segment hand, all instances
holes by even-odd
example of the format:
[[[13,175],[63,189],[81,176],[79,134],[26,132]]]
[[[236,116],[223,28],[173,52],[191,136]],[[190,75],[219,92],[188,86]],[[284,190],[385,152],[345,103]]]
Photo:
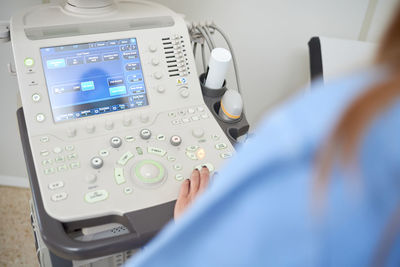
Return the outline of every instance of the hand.
[[[207,167],[203,167],[200,171],[196,169],[192,172],[191,179],[187,179],[182,183],[177,201],[174,210],[174,220],[178,219],[184,212],[187,208],[206,188],[208,186],[210,173]]]

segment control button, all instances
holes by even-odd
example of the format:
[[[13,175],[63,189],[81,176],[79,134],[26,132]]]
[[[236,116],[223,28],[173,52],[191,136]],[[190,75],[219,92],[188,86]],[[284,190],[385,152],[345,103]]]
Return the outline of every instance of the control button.
[[[189,123],[190,122],[190,118],[182,118],[182,122],[185,123]]]
[[[188,111],[189,114],[194,114],[195,113],[195,109],[191,108],[189,108]]]
[[[72,169],[76,169],[80,168],[80,163],[78,162],[74,162],[70,163],[70,168]]]
[[[76,160],[78,157],[76,153],[71,153],[73,154],[68,154],[67,156],[68,160]]]
[[[228,153],[221,153],[220,156],[222,159],[226,159],[231,158],[233,154],[230,152],[226,152]]]
[[[140,132],[140,137],[145,140],[146,140],[150,139],[151,135],[151,131],[148,129],[142,129]]]
[[[61,147],[55,147],[53,150],[54,153],[58,154],[62,152],[63,151]]]
[[[99,155],[103,157],[107,157],[109,155],[109,151],[104,149],[99,151]]]
[[[155,58],[154,58],[151,60],[151,64],[154,66],[158,66],[160,63],[159,59]]]
[[[40,138],[40,142],[45,143],[49,142],[49,137],[47,136],[43,136]]]
[[[143,151],[141,147],[136,147],[136,152],[137,150],[138,155],[143,155]]]
[[[34,60],[32,58],[28,57],[24,59],[24,65],[27,67],[32,67],[34,64]]]
[[[44,166],[51,165],[53,163],[52,159],[46,159],[42,161],[42,165]]]
[[[186,156],[192,160],[197,160],[198,159],[196,155],[197,154],[195,154],[192,152],[186,152]]]
[[[217,141],[220,139],[220,136],[216,134],[215,134],[211,136],[212,140]]]
[[[172,136],[170,139],[170,143],[174,146],[179,146],[181,144],[182,140],[180,136],[176,135]]]
[[[177,174],[175,177],[176,180],[178,181],[182,181],[184,178],[182,174]]]
[[[173,162],[177,159],[175,157],[171,156],[167,156],[167,160],[171,162]]]
[[[181,116],[183,116],[187,113],[186,112],[185,110],[181,110],[177,113]]]
[[[114,170],[114,174],[115,182],[119,185],[126,182],[126,180],[124,176],[124,172],[123,168],[115,168]]]
[[[128,142],[132,142],[136,140],[135,139],[133,136],[129,135],[130,136],[125,136],[125,140]]]
[[[165,87],[161,86],[157,86],[157,89],[156,89],[158,93],[164,93],[165,91]]]
[[[68,195],[66,192],[61,192],[59,193],[53,194],[51,197],[52,201],[56,202],[61,201],[66,199]]]
[[[108,198],[108,192],[105,190],[95,190],[97,191],[90,192],[85,195],[85,198],[86,202],[91,203],[95,203],[101,201],[102,201]]]
[[[153,53],[157,51],[157,47],[154,45],[150,45],[149,47],[149,51]]]
[[[85,127],[88,134],[89,133],[93,133],[95,130],[95,125],[92,123],[87,123]]]
[[[110,120],[106,120],[105,124],[105,128],[108,130],[112,130],[114,127],[114,122]]]
[[[222,150],[227,148],[227,145],[224,143],[218,143],[220,144],[216,144],[215,147],[217,150]]]
[[[210,116],[206,113],[205,113],[200,116],[204,119],[210,118],[208,117]]]
[[[94,169],[98,169],[102,167],[103,165],[103,160],[99,157],[95,157],[91,159],[91,165]]]
[[[198,169],[200,171],[203,166],[207,167],[209,171],[209,172],[213,172],[215,170],[213,165],[210,163],[206,163],[204,164],[203,164],[195,166],[194,170],[195,169]]]
[[[162,79],[163,75],[161,74],[163,73],[157,72],[154,73],[154,78],[158,80]]]
[[[124,116],[123,121],[123,125],[126,127],[130,126],[132,123],[132,119],[130,117],[126,116]]]
[[[58,189],[64,187],[64,182],[62,181],[58,181],[56,182],[50,183],[48,186],[49,189],[52,190]]]
[[[160,135],[157,135],[156,139],[159,141],[164,141],[166,138],[166,136],[162,134],[158,134]]]
[[[39,122],[43,122],[45,119],[45,115],[41,113],[40,113],[36,115],[36,121]]]
[[[166,155],[166,151],[160,148],[152,147],[148,147],[148,153],[156,155],[162,157]]]
[[[203,112],[205,110],[204,107],[200,107],[202,106],[198,107],[197,106],[197,110],[200,112]]]
[[[119,137],[115,137],[117,136],[113,137],[110,139],[110,143],[113,148],[119,148],[122,144],[122,139]]]
[[[145,160],[136,165],[135,170],[135,174],[138,179],[142,182],[146,184],[152,184],[160,182],[164,177],[165,173],[165,170],[163,166],[159,163],[155,161],[151,160]]]
[[[39,102],[41,98],[40,94],[36,93],[32,95],[32,98],[33,102]]]
[[[199,147],[200,146],[192,145],[190,147],[189,145],[186,149],[186,151],[193,152],[195,152]]]
[[[50,168],[44,169],[44,174],[47,175],[54,174],[56,170],[54,169],[56,168],[51,167],[53,168]]]
[[[196,155],[199,160],[203,160],[206,154],[205,150],[202,148],[200,148],[200,149],[196,151]]]
[[[58,172],[63,172],[68,170],[68,169],[67,165],[63,164],[65,165],[58,166]]]
[[[194,121],[197,121],[201,119],[197,116],[193,116],[190,118]]]
[[[176,113],[174,112],[169,112],[168,115],[170,117],[176,117]]]
[[[97,175],[95,174],[88,174],[85,178],[86,182],[91,183],[92,183],[96,182],[97,178]]]
[[[200,138],[204,136],[204,130],[200,128],[196,128],[192,130],[192,135],[197,138]]]
[[[176,164],[173,166],[174,170],[175,170],[179,171],[183,169],[181,168],[183,168],[181,164]]]
[[[171,122],[173,125],[177,125],[181,123],[181,120],[180,119],[176,119]]]
[[[183,88],[185,89],[180,90],[180,93],[181,97],[185,98],[189,97],[190,94],[188,89],[187,91],[187,88]]]
[[[49,155],[49,151],[47,150],[42,150],[41,152],[40,150],[40,155],[44,157]]]
[[[123,166],[125,166],[129,160],[133,158],[134,156],[134,154],[133,154],[129,151],[124,154],[123,155],[118,161],[118,165],[119,164]]]
[[[75,137],[77,132],[76,128],[68,127],[67,132],[68,137]]]
[[[65,157],[63,156],[59,156],[55,158],[55,162],[58,163],[63,163],[65,161]]]
[[[141,114],[140,116],[140,120],[142,123],[146,123],[149,122],[150,118],[149,115],[145,114]]]
[[[125,187],[124,189],[124,193],[127,194],[131,194],[133,191],[134,190],[130,187]]]
[[[72,145],[67,145],[66,147],[65,145],[65,150],[68,151],[73,151],[74,150],[74,146]]]

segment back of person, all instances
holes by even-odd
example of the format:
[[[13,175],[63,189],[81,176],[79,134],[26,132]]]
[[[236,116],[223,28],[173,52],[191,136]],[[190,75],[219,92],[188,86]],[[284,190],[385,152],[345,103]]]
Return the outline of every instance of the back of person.
[[[398,266],[400,262],[400,114],[400,8],[382,43],[375,67],[349,76],[328,85],[322,85],[310,94],[294,99],[268,116],[257,131],[256,137],[238,151],[237,155],[225,166],[206,191],[193,202],[181,218],[171,223],[141,252],[127,266],[364,266]]]

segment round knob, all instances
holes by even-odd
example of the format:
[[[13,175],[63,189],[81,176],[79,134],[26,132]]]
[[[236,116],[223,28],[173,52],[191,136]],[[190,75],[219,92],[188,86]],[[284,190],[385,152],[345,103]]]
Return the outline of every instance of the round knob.
[[[162,86],[158,86],[156,90],[157,90],[158,93],[164,93],[165,92],[165,88]]]
[[[190,94],[188,89],[186,88],[188,87],[184,87],[182,88],[181,89],[180,94],[183,98],[187,98]]]
[[[150,45],[149,47],[149,51],[153,53],[157,51],[157,47],[154,45]]]
[[[93,157],[91,160],[91,165],[94,169],[98,169],[102,167],[103,165],[103,160],[99,157]]]
[[[113,148],[119,148],[122,144],[122,139],[119,137],[113,137],[110,139],[110,143]]]
[[[145,160],[138,163],[133,170],[134,170],[134,175],[143,183],[148,185],[158,183],[164,178],[165,174],[165,170],[161,163],[151,160]]]
[[[89,133],[93,133],[95,130],[95,125],[92,123],[87,123],[86,126],[86,131]]]
[[[105,128],[108,130],[112,130],[114,126],[114,122],[109,120],[106,120],[105,124]]]
[[[175,135],[170,138],[170,143],[174,146],[179,146],[181,144],[182,140],[180,136]]]
[[[140,121],[143,123],[147,123],[148,122],[150,118],[149,119],[149,115],[145,114],[141,114],[140,117]]]
[[[67,129],[67,133],[68,137],[75,137],[77,132],[76,128],[70,127]]]
[[[123,118],[123,125],[126,127],[130,126],[132,122],[132,119],[130,117],[126,116]]]
[[[197,128],[192,130],[192,135],[197,138],[200,138],[204,136],[204,130],[200,128]]]
[[[154,74],[154,78],[158,80],[159,80],[163,77],[162,73],[158,72],[155,72]]]
[[[153,58],[151,62],[151,63],[153,66],[157,66],[161,63],[160,62],[157,58]]]
[[[89,183],[94,183],[97,179],[97,175],[95,174],[90,174],[86,176],[85,180]]]
[[[140,132],[140,137],[145,140],[146,140],[150,139],[151,135],[151,131],[148,129],[142,129]]]

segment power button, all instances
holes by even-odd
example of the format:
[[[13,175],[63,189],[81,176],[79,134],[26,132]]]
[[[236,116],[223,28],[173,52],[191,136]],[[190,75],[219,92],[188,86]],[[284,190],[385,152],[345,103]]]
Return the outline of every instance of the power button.
[[[28,57],[24,59],[24,65],[27,67],[32,67],[34,64],[34,60],[32,58]]]

